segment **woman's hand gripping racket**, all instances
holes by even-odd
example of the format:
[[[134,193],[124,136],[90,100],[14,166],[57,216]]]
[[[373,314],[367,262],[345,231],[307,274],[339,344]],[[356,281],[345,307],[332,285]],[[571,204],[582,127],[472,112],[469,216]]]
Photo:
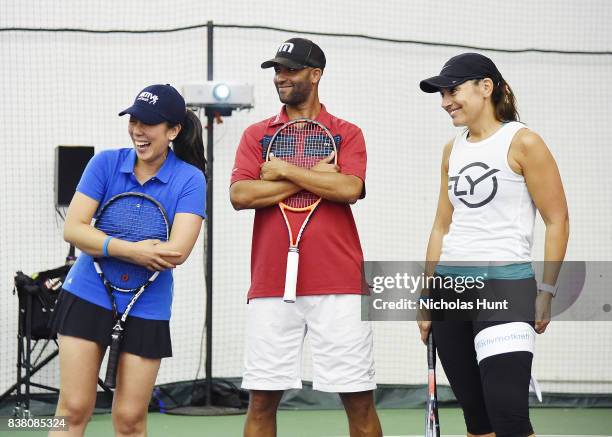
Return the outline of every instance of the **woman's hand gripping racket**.
[[[436,359],[436,349],[435,344],[431,330],[428,335],[427,350],[428,372],[428,395],[426,405],[425,432],[425,437],[439,437],[440,435],[437,400],[436,379],[435,375]]]
[[[328,129],[317,121],[306,119],[298,119],[290,121],[277,130],[269,143],[266,155],[266,161],[270,161],[274,157],[285,161],[295,166],[310,169],[333,152],[333,164],[337,164],[337,149],[335,141]],[[299,258],[299,243],[305,228],[321,200],[320,196],[305,190],[301,190],[278,204],[286,224],[289,235],[289,248],[287,263],[284,294],[283,298],[285,302],[295,303]],[[293,215],[292,220],[287,219],[289,214]]]
[[[107,386],[114,388],[116,384],[116,375],[122,336],[126,319],[131,309],[143,292],[159,275],[159,271],[152,272],[143,266],[131,263],[112,257],[94,258],[94,265],[110,296],[115,323],[113,330],[105,380]],[[123,240],[134,242],[145,240],[159,240],[163,242],[167,241],[169,237],[169,226],[166,212],[160,203],[151,197],[142,193],[128,192],[114,196],[104,204],[97,217],[94,226],[109,236]],[[114,295],[114,291],[122,293],[134,293],[123,314],[119,317]]]

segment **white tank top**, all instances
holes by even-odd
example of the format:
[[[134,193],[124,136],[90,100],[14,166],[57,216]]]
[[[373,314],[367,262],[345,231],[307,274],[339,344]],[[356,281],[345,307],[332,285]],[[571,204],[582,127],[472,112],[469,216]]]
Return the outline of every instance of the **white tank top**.
[[[473,143],[467,141],[467,130],[455,138],[449,160],[449,179],[448,196],[454,208],[449,232],[444,236],[440,260],[440,264],[459,265],[463,261],[480,261],[489,264],[504,264],[531,261],[535,208],[523,176],[516,173],[510,168],[507,159],[509,148],[515,134],[526,125],[518,122],[510,122],[505,124],[491,136],[479,142]]]

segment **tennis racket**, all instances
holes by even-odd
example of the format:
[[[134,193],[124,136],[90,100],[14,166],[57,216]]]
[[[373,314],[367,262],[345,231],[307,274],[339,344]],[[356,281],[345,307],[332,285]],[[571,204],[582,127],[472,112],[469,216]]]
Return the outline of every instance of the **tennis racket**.
[[[103,282],[112,302],[112,309],[115,322],[111,337],[111,342],[105,380],[107,386],[114,388],[116,384],[116,375],[122,336],[126,319],[133,306],[144,291],[159,275],[158,271],[152,272],[143,266],[130,263],[114,257],[94,258],[94,265],[97,272]],[[167,241],[169,236],[169,226],[166,212],[160,203],[148,195],[134,192],[126,192],[114,196],[103,205],[96,219],[94,226],[109,236],[123,240],[134,242],[152,239]],[[119,316],[115,299],[114,292],[134,294],[133,295],[123,314]]]
[[[436,379],[435,375],[436,357],[436,349],[435,344],[431,330],[430,331],[428,337],[427,351],[428,371],[428,394],[426,406],[425,431],[425,437],[439,437],[440,435],[437,401]]]
[[[333,163],[337,164],[337,149],[335,141],[328,129],[317,121],[302,118],[290,121],[278,129],[269,142],[265,161],[270,161],[272,156],[281,159],[301,168],[311,168],[321,160],[335,151]],[[289,248],[288,252],[284,294],[283,298],[285,302],[295,303],[299,258],[299,243],[305,228],[321,200],[319,196],[306,190],[302,190],[297,193],[281,201],[278,205],[285,221],[289,236]]]

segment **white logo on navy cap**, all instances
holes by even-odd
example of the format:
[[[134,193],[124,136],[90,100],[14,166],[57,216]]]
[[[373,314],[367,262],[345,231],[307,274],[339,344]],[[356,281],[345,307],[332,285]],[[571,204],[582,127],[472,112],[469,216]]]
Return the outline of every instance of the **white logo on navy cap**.
[[[140,100],[145,102],[149,104],[155,105],[156,104],[158,100],[158,96],[151,93],[152,92],[142,91],[137,98],[137,100]]]
[[[279,53],[284,52],[291,53],[294,47],[294,45],[293,43],[285,42],[279,47],[278,52]]]

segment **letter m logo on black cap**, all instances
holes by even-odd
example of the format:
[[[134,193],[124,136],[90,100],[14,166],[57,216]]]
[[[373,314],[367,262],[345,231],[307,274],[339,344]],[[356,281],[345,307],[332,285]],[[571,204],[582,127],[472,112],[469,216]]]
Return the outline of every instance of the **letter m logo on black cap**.
[[[279,46],[277,54],[278,53],[280,53],[285,52],[290,53],[293,51],[294,45],[293,43],[285,42]]]

